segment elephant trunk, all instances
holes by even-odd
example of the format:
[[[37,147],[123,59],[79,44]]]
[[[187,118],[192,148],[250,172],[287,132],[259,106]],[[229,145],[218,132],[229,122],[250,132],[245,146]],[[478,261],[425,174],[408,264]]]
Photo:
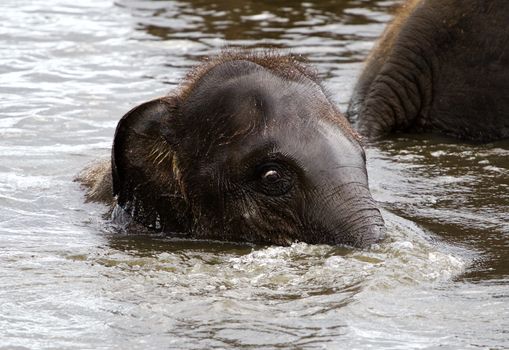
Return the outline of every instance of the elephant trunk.
[[[317,237],[317,241],[322,243],[337,244],[345,244],[357,247],[367,247],[383,239],[385,232],[384,221],[378,208],[370,193],[365,172],[356,168],[346,181],[343,173],[341,184],[337,185],[327,186],[329,189],[328,193],[314,198],[322,198],[314,201],[314,207],[311,211],[315,221],[320,229]]]

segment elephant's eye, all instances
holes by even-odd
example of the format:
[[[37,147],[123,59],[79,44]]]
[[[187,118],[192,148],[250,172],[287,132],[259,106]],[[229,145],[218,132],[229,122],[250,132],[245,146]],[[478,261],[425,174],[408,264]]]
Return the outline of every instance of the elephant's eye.
[[[279,196],[287,193],[292,186],[293,182],[292,175],[288,169],[282,165],[277,163],[267,163],[257,167],[256,173],[257,173],[258,182],[257,189],[261,192],[267,195],[274,196]]]
[[[273,169],[267,169],[262,175],[262,180],[265,182],[270,183],[274,183],[281,179],[281,175],[277,170]]]

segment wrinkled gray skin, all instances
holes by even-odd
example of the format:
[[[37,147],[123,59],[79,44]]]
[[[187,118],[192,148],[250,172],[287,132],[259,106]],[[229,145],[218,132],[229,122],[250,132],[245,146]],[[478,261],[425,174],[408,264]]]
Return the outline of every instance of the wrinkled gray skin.
[[[368,59],[365,69],[357,84],[346,116],[354,122],[360,133],[371,138],[379,138],[394,132],[435,132],[467,140],[486,141],[509,138],[509,0],[409,0],[386,31]]]
[[[159,231],[192,238],[277,244],[286,245],[295,241],[364,247],[380,240],[383,235],[383,220],[369,192],[364,151],[348,123],[325,93],[318,80],[308,68],[288,57],[270,54],[230,53],[209,62],[189,76],[187,82],[173,95],[142,104],[125,115],[117,126],[112,155],[112,177],[108,171],[103,171],[104,176],[82,176],[82,181],[91,188],[88,195],[91,200],[107,200],[108,178],[113,180],[113,192],[121,209],[137,222]]]

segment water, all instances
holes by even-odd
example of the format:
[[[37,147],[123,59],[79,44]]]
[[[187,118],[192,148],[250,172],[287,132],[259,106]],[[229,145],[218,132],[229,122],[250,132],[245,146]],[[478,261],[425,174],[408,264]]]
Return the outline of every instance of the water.
[[[223,46],[274,47],[303,55],[316,67],[344,111],[363,59],[384,27],[398,1],[344,0],[314,2],[280,1],[208,1],[4,0],[0,5],[0,319],[0,349],[360,349],[509,348],[509,180],[509,142],[482,145],[460,144],[434,137],[400,137],[367,146],[372,192],[383,207],[390,234],[385,242],[367,251],[295,243],[292,247],[256,246],[171,240],[160,237],[140,237],[120,235],[101,217],[105,210],[101,205],[83,202],[83,193],[72,179],[86,164],[108,155],[116,122],[132,106],[170,91],[189,68]]]

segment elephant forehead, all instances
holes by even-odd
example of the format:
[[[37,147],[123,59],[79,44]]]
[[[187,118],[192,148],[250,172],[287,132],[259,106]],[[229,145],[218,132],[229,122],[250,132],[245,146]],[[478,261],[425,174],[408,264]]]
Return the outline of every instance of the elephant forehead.
[[[346,136],[344,131],[338,126],[326,120],[316,120],[304,126],[296,124],[278,125],[266,128],[256,133],[250,133],[242,137],[237,138],[228,143],[224,143],[215,149],[214,158],[221,164],[241,164],[248,160],[258,159],[259,160],[287,158],[293,161],[309,173],[333,171],[341,167],[364,167],[363,151],[359,144]]]
[[[318,116],[325,111],[330,112],[331,108],[330,103],[326,98],[319,86],[309,81],[301,82],[287,81],[272,75],[252,75],[239,79],[225,88],[225,105],[229,107],[230,116],[234,122],[242,123],[253,118],[260,123],[270,124],[295,123],[301,120],[305,121]]]
[[[265,71],[257,71],[250,74],[219,81],[213,90],[211,82],[207,82],[207,86],[201,86],[188,101],[185,111],[186,121],[193,136],[191,149],[199,148],[196,154],[204,154],[207,158],[215,154],[221,158],[233,154],[240,159],[242,154],[271,145],[285,153],[294,152],[299,153],[308,146],[311,154],[315,149],[317,154],[328,148],[328,135],[323,132],[324,125],[321,121],[330,119],[336,112],[319,85],[307,79],[300,81],[290,81]],[[329,127],[339,127],[330,123]]]
[[[290,154],[302,164],[315,165],[315,168],[323,170],[329,169],[334,169],[341,166],[362,166],[364,162],[363,157],[363,151],[358,143],[350,138],[345,131],[339,125],[335,124],[324,118],[312,121],[303,127],[299,125],[280,125],[279,127],[268,130],[264,137],[271,140],[276,140],[274,143],[279,151],[284,154]]]
[[[220,124],[229,126],[232,131],[244,129],[248,125],[260,125],[265,127],[267,124],[284,122],[289,123],[294,122],[298,119],[309,119],[331,109],[330,103],[323,93],[320,86],[310,80],[296,81],[287,80],[266,71],[257,71],[249,74],[218,81],[214,85],[209,82],[198,90],[192,99],[188,100],[186,114],[193,120],[214,125]]]

